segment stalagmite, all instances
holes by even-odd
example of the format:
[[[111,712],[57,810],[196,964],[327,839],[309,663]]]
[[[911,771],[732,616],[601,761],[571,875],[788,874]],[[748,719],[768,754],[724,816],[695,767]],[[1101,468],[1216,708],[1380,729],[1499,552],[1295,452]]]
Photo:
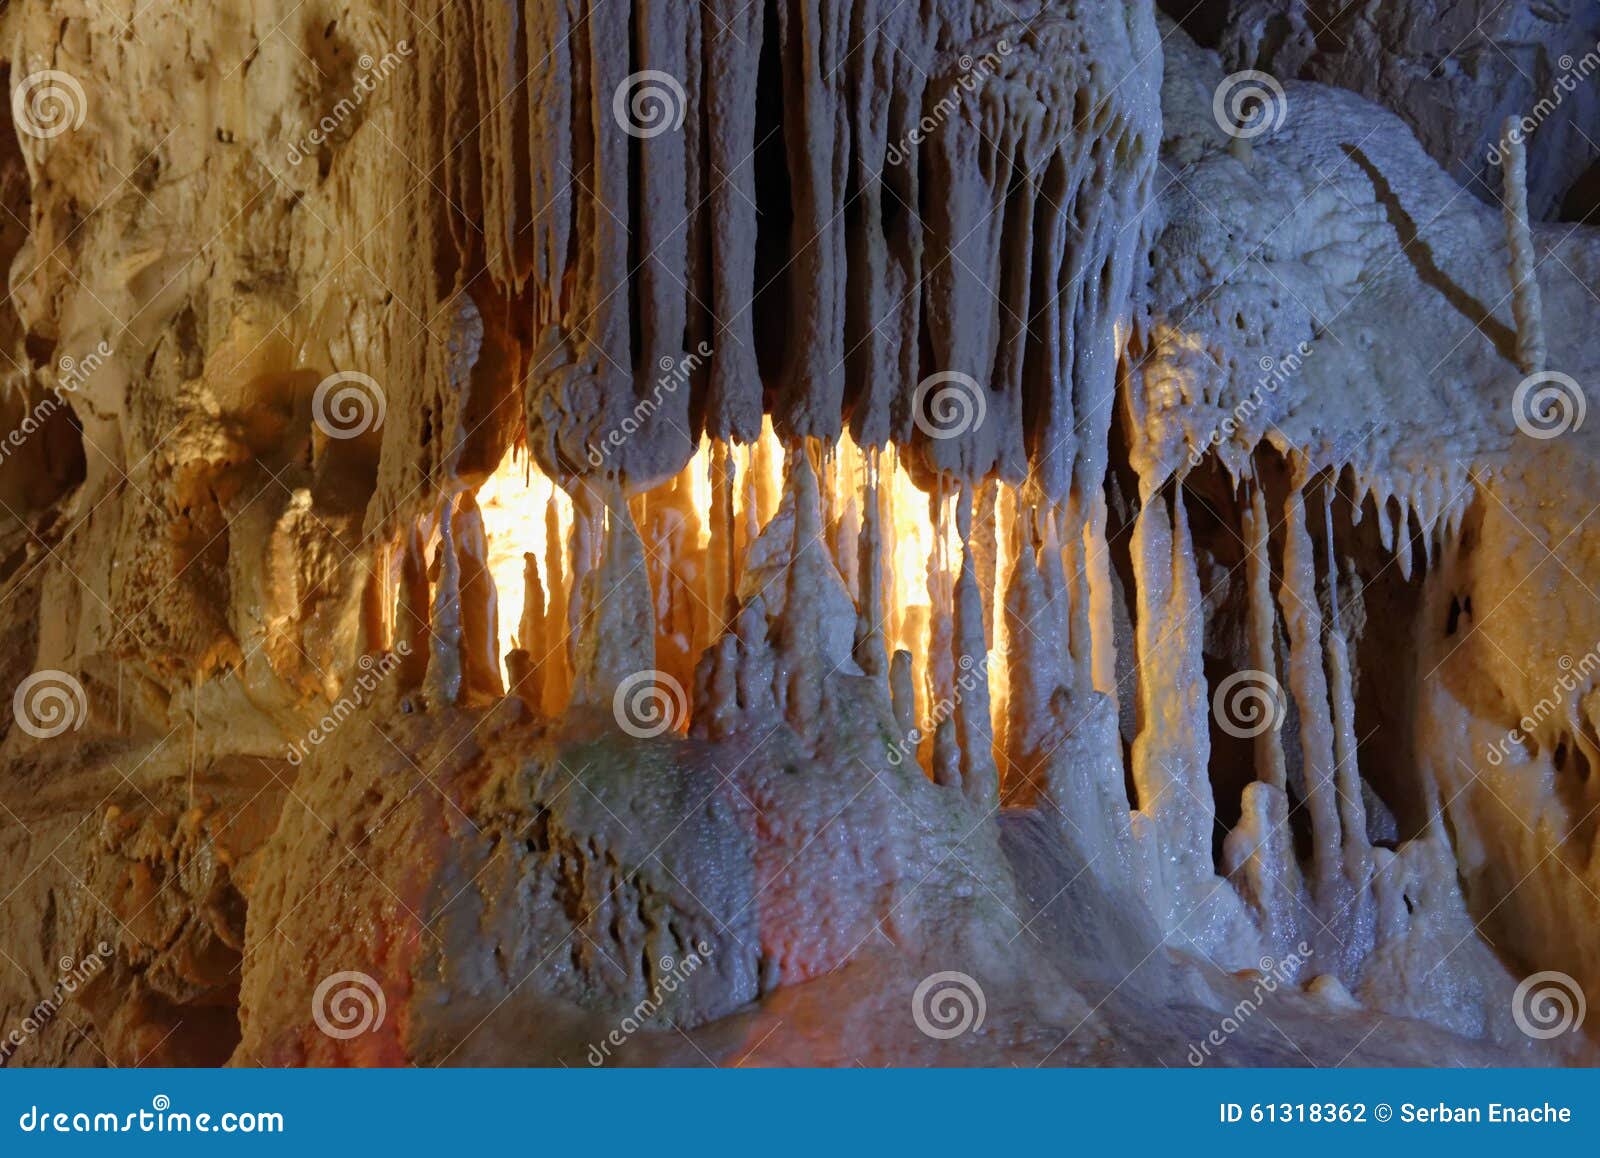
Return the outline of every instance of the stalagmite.
[[[1135,526],[1132,550],[1138,585],[1137,632],[1139,730],[1133,745],[1133,776],[1138,792],[1140,812],[1149,818],[1168,872],[1168,887],[1183,891],[1211,873],[1211,831],[1215,814],[1208,775],[1209,725],[1201,651],[1203,625],[1194,557],[1181,490],[1177,490],[1171,503],[1161,492],[1146,495]]]
[[[558,636],[553,646],[547,629],[546,602],[537,556],[530,552],[524,554],[524,602],[517,633],[518,650],[523,653],[521,673],[512,673],[511,691],[519,695],[536,711],[542,710],[545,701],[546,673],[564,652]]]
[[[403,692],[421,688],[429,665],[431,613],[426,549],[420,523],[413,521],[408,525],[400,564],[395,615],[395,639],[406,644],[397,674],[398,685]]]
[[[885,547],[882,532],[882,506],[879,494],[879,457],[877,451],[867,451],[862,496],[862,517],[859,535],[858,566],[857,620],[852,652],[857,664],[867,675],[882,678],[888,673],[884,576]]]
[[[1313,895],[1325,920],[1339,909],[1345,899],[1342,886],[1342,834],[1338,811],[1333,727],[1323,656],[1322,626],[1318,603],[1314,553],[1308,530],[1302,489],[1306,480],[1297,469],[1285,502],[1283,568],[1279,602],[1289,638],[1288,668],[1290,687],[1298,710],[1305,804],[1311,820]]]
[[[544,710],[548,715],[557,716],[566,708],[571,689],[570,657],[572,636],[569,605],[570,573],[564,573],[563,558],[567,543],[561,530],[556,498],[552,495],[545,512],[545,531],[546,543],[545,572],[549,587],[549,601],[545,617],[545,651],[539,662],[544,680]]]
[[[899,648],[893,654],[889,663],[889,687],[891,692],[893,713],[901,738],[910,737],[917,727],[912,660],[911,652]]]
[[[954,648],[956,655],[954,726],[960,754],[961,785],[968,798],[981,807],[990,807],[998,797],[998,770],[995,762],[989,689],[988,656],[983,623],[983,603],[977,579],[977,567],[970,545],[963,550],[962,565],[954,589]]]
[[[625,679],[655,669],[655,627],[649,579],[644,563],[643,544],[618,486],[612,485],[602,499],[604,541],[598,564],[586,573],[579,582],[577,602],[579,622],[573,694],[574,704],[611,707],[614,694]]]
[[[471,490],[463,492],[458,502],[455,531],[460,589],[460,607],[462,643],[462,674],[467,695],[497,699],[504,694],[499,652],[498,602],[494,582],[488,568],[488,547],[480,510]]]
[[[433,589],[428,667],[424,687],[429,706],[437,708],[458,703],[463,689],[463,632],[460,590],[461,573],[453,526],[454,502],[448,498],[441,503],[438,524],[439,539],[430,573]]]
[[[1271,590],[1270,540],[1264,485],[1257,480],[1249,485],[1250,505],[1243,515],[1243,527],[1246,550],[1246,579],[1248,590],[1249,659],[1251,667],[1276,682],[1279,672],[1274,644],[1277,626],[1277,613]],[[1286,787],[1285,757],[1279,728],[1270,727],[1260,731],[1253,739],[1256,779],[1282,792]]]
[[[1528,218],[1526,148],[1517,119],[1509,117],[1503,122],[1501,147],[1504,157],[1503,213],[1510,255],[1510,277],[1513,288],[1513,306],[1517,335],[1517,361],[1525,375],[1544,371],[1547,359],[1547,345],[1544,330],[1542,305],[1537,272],[1537,261]]]
[[[709,634],[713,640],[722,636],[735,613],[734,595],[738,587],[737,544],[735,534],[735,470],[730,445],[724,441],[713,440],[710,465],[711,501],[707,555],[707,601],[710,612]]]

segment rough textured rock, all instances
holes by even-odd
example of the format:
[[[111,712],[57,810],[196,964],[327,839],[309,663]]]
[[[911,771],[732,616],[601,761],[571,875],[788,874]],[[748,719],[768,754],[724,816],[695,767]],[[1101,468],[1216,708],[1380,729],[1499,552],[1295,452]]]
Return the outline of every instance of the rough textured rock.
[[[1600,234],[1523,220],[1515,162],[1508,215],[1461,192],[1495,174],[1444,155],[1483,148],[1528,94],[1481,71],[1469,101],[1426,5],[1367,8],[1307,37],[1315,10],[1224,5],[1212,55],[1143,1],[603,5],[263,2],[243,14],[188,0],[134,13],[131,0],[14,0],[0,15],[16,130],[0,134],[6,454],[0,458],[0,688],[15,695],[0,734],[0,1036],[7,1064],[1210,1064],[1594,1062],[1593,1024],[1530,1032],[1529,983],[1559,972],[1572,1002],[1600,990],[1596,868],[1596,434],[1580,413],[1599,371]],[[1529,141],[1526,195],[1538,220],[1572,184],[1587,90]],[[1289,116],[1259,132],[1217,116],[1226,73],[1248,63],[1282,71]],[[1561,51],[1587,18],[1510,7],[1485,34]]]

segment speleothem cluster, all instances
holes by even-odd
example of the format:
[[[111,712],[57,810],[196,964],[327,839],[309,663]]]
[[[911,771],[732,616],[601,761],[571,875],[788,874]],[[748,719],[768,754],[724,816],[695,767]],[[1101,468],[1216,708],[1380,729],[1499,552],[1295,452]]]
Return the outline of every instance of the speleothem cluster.
[[[15,690],[0,757],[0,1036],[8,1064],[1214,1063],[1592,1061],[1584,995],[1597,989],[1600,539],[1588,526],[1598,473],[1585,391],[1600,386],[1600,234],[1558,218],[1570,169],[1502,119],[1492,164],[1441,165],[1441,114],[1372,103],[1391,94],[1302,28],[1304,5],[1220,4],[1209,51],[1146,0],[539,2],[273,0],[240,14],[200,0],[15,0],[0,16],[15,131],[0,134],[4,457],[0,457],[0,690]],[[1455,140],[1477,149],[1486,107],[1462,106]]]

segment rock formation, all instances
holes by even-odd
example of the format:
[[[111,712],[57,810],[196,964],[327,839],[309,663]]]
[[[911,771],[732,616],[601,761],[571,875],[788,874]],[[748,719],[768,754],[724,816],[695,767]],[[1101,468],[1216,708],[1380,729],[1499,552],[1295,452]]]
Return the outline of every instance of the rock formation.
[[[594,4],[266,0],[242,14],[196,0],[14,0],[0,15],[15,131],[0,133],[5,261],[0,476],[0,688],[14,689],[0,763],[0,1064],[1559,1064],[1596,1060],[1585,995],[1599,993],[1600,535],[1590,527],[1600,446],[1583,410],[1600,373],[1600,232],[1556,219],[1579,186],[1598,76],[1535,117],[1546,72],[1435,111],[1464,58],[1445,51],[1436,85],[1394,80],[1438,48],[1409,21],[1347,24],[1310,2],[1205,4],[1180,27],[1148,0]],[[1585,16],[1538,14],[1544,44],[1581,55]]]

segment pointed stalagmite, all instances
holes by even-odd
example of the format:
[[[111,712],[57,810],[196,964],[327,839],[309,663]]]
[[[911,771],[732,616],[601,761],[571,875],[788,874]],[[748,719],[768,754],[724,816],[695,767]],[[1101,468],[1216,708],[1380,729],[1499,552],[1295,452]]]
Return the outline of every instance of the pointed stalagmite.
[[[441,504],[439,518],[439,539],[430,573],[433,583],[433,595],[428,668],[424,688],[430,706],[441,707],[459,702],[463,686],[462,646],[463,636],[460,589],[460,564],[453,527],[453,501],[447,497]]]
[[[460,583],[462,646],[462,669],[467,695],[497,699],[504,694],[499,653],[498,598],[488,564],[488,545],[480,510],[472,491],[464,491],[458,501],[455,532]]]
[[[428,569],[425,554],[425,543],[420,523],[414,519],[408,525],[400,564],[395,615],[395,637],[397,645],[402,642],[407,644],[396,676],[400,690],[408,691],[421,687],[429,665],[431,613]]]

